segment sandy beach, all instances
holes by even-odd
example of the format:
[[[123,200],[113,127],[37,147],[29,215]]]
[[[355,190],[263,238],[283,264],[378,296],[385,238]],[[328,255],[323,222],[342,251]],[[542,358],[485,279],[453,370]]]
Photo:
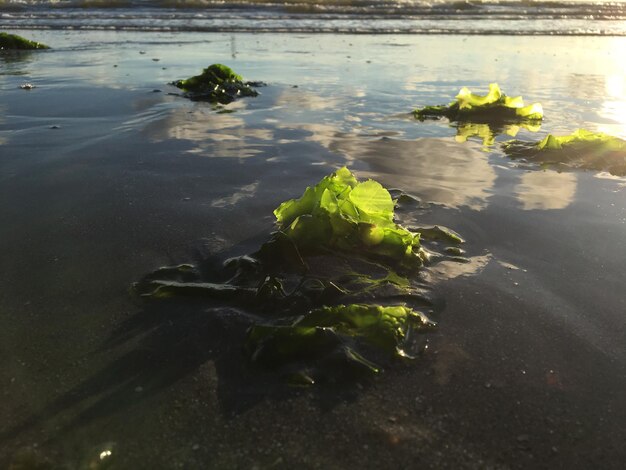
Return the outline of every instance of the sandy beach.
[[[457,138],[458,130],[444,121],[417,122],[410,113],[415,107],[449,102],[463,85],[484,93],[489,83],[497,82],[507,93],[542,103],[546,117],[540,130],[512,129],[519,139],[538,139],[549,133],[567,133],[582,127],[626,138],[626,37],[554,37],[112,32],[102,31],[13,31],[50,45],[50,50],[0,56],[0,454],[0,468],[116,469],[469,468],[622,468],[626,457],[626,303],[625,299],[626,219],[625,179],[589,171],[559,171],[506,158],[498,144],[512,137],[498,134],[495,145],[485,146],[480,137]],[[129,292],[132,283],[163,265],[226,259],[255,251],[274,229],[273,209],[345,164],[360,178],[372,178],[421,202],[398,213],[402,224],[441,224],[463,235],[470,264],[440,263],[420,271],[433,300],[437,329],[428,335],[428,349],[415,360],[390,365],[376,380],[355,386],[329,384],[303,389],[280,388],[251,373],[240,349],[247,324],[233,307],[192,302],[145,304]],[[225,63],[249,80],[263,81],[259,96],[220,106],[183,99],[170,82],[197,74],[210,63]]]

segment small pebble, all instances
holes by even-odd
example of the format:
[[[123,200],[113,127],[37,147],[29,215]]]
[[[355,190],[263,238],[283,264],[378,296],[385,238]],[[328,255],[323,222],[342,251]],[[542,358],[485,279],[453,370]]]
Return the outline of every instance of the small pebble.
[[[135,388],[135,392],[139,393],[143,392],[143,387],[139,386]]]
[[[36,87],[34,85],[30,83],[26,83],[21,85],[20,84],[20,88],[26,90],[30,90]]]

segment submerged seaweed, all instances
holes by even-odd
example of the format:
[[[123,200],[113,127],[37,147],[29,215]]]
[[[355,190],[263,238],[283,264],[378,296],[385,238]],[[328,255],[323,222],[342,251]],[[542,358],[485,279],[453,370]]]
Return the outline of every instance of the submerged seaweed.
[[[41,43],[29,40],[17,35],[8,33],[0,32],[0,50],[24,50],[45,49],[49,49],[49,46]]]
[[[368,374],[380,372],[380,366],[356,351],[352,343],[360,341],[366,346],[374,348],[390,357],[410,357],[409,333],[426,329],[434,325],[425,315],[405,306],[384,306],[356,304],[318,308],[286,325],[267,324],[255,325],[250,328],[245,348],[254,362],[274,367],[278,364],[310,359],[336,362],[338,358],[350,365],[352,372]],[[313,378],[305,372],[306,377]]]
[[[490,123],[514,123],[526,121],[541,121],[543,117],[543,110],[541,104],[537,103],[525,106],[521,96],[513,97],[506,96],[495,82],[489,85],[489,91],[487,95],[478,95],[473,93],[466,87],[462,88],[454,100],[449,105],[427,106],[413,111],[415,118],[422,121],[426,119],[437,119],[445,117],[452,121],[460,121]]]
[[[185,92],[185,96],[193,100],[206,101],[214,103],[227,104],[241,97],[253,97],[258,95],[258,92],[253,88],[262,85],[257,82],[244,82],[242,77],[234,72],[231,68],[221,64],[213,64],[203,70],[201,74],[190,78],[173,82],[173,85],[181,89]]]
[[[435,324],[427,317],[433,306],[418,276],[418,268],[425,263],[441,259],[457,260],[460,250],[453,250],[464,240],[452,230],[437,226],[419,228],[412,232],[394,222],[394,203],[388,191],[373,180],[359,182],[347,168],[342,168],[306,190],[301,198],[284,202],[274,211],[279,229],[255,253],[226,260],[221,268],[209,274],[199,267],[188,264],[160,269],[147,276],[134,286],[135,292],[146,299],[194,297],[235,307],[249,317],[250,326],[243,348],[251,364],[273,371],[293,385],[309,385],[319,380],[345,380],[376,374],[391,360],[398,357],[412,358],[421,348],[417,334],[428,330]],[[431,251],[421,245],[421,239],[430,245]]]
[[[626,141],[600,132],[592,132],[581,128],[569,135],[563,136],[548,135],[542,140],[538,142],[513,141],[502,144],[506,155],[513,159],[519,159],[542,164],[601,171],[606,171],[618,176],[626,176]]]

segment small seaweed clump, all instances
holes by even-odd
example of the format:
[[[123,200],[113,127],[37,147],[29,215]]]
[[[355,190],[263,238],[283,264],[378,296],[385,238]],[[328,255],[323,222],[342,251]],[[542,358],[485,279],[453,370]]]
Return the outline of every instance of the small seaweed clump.
[[[50,47],[44,44],[26,39],[17,35],[2,32],[0,35],[0,50],[25,50],[46,49]]]
[[[202,74],[183,80],[176,81],[172,84],[186,92],[185,96],[193,100],[206,101],[223,104],[227,104],[240,97],[253,97],[259,94],[253,87],[261,85],[257,82],[244,82],[242,77],[234,72],[231,68],[221,64],[213,64],[203,70]]]
[[[600,132],[593,132],[583,129],[579,129],[567,136],[557,136],[549,134],[539,142],[527,142],[516,140],[502,144],[506,155],[513,159],[521,159],[546,165],[551,165],[590,170],[607,171],[614,175],[621,176],[626,176],[626,141]]]
[[[426,119],[437,119],[445,117],[452,121],[485,122],[506,122],[539,121],[543,119],[543,110],[540,102],[525,106],[521,96],[513,97],[506,96],[495,82],[489,86],[489,93],[483,96],[472,93],[467,87],[462,88],[456,97],[449,105],[429,106],[414,110],[413,115],[418,119],[422,121]]]
[[[442,259],[461,261],[458,245],[464,241],[455,232],[440,226],[417,228],[413,232],[393,222],[395,202],[388,191],[374,180],[359,182],[345,166],[306,189],[302,197],[284,202],[274,211],[279,229],[254,253],[226,260],[221,268],[205,270],[189,265],[162,268],[147,276],[134,286],[135,292],[147,299],[164,299],[176,297],[199,297],[230,306],[247,315],[249,326],[243,348],[251,363],[278,374],[294,385],[310,385],[319,380],[348,380],[378,373],[382,365],[394,358],[415,356],[420,348],[417,337],[435,324],[428,318],[432,304],[417,276],[418,267]],[[422,246],[421,239],[430,244],[431,251]],[[433,251],[440,247],[444,253]]]

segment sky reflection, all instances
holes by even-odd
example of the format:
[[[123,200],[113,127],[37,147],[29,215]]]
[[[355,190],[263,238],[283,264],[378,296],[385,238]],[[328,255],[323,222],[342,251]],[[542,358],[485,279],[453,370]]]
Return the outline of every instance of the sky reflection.
[[[561,173],[551,170],[544,170],[542,171],[530,171],[521,175],[519,184],[515,185],[514,192],[517,200],[521,202],[523,210],[545,210],[564,209],[572,203],[576,194],[577,186],[577,175],[572,172],[565,172]]]
[[[255,156],[262,152],[261,147],[267,147],[274,139],[274,131],[270,128],[251,127],[246,123],[246,119],[235,112],[221,113],[207,103],[201,103],[190,109],[185,105],[170,110],[165,117],[146,126],[145,131],[150,137],[153,142],[160,142],[169,139],[190,141],[194,146],[187,152],[203,156],[235,158],[245,158]],[[228,107],[229,111],[245,110],[245,102],[241,100]]]
[[[620,74],[610,75],[605,77],[605,94],[606,98],[599,111],[600,117],[613,121],[610,123],[603,123],[598,126],[600,131],[626,139],[626,75]]]
[[[488,161],[488,156],[470,143],[460,144],[448,139],[420,139],[413,141],[386,139],[376,140],[337,140],[330,148],[367,164],[369,169],[365,174],[380,181],[385,186],[399,188],[428,201],[452,207],[464,206],[474,210],[481,210],[487,207],[489,198],[496,179],[496,172]]]

